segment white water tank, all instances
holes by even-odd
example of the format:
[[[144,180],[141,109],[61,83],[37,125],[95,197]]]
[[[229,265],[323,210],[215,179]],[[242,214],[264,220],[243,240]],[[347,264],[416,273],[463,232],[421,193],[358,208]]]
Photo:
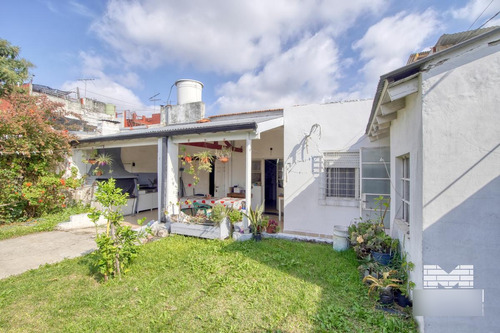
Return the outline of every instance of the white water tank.
[[[177,104],[179,105],[188,103],[201,102],[202,100],[202,94],[203,84],[199,81],[188,79],[180,79],[175,82],[177,89]]]

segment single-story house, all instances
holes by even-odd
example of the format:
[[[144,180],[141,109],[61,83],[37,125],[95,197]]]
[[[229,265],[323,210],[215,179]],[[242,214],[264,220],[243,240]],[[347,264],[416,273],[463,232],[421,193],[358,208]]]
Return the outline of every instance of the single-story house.
[[[114,134],[82,138],[77,144],[73,160],[83,174],[89,174],[89,184],[96,180],[114,177],[131,198],[123,213],[132,214],[144,210],[158,208],[158,219],[165,222],[166,214],[177,213],[184,203],[198,196],[211,196],[210,202],[228,201],[238,203],[238,208],[253,207],[265,203],[265,212],[277,214],[277,220],[282,220],[282,232],[310,236],[331,238],[334,225],[348,226],[356,217],[373,213],[373,199],[380,195],[389,196],[389,157],[388,140],[371,142],[362,130],[369,115],[372,100],[365,100],[289,107],[284,109],[257,111],[213,116],[205,118],[201,94],[189,92],[189,98],[185,98],[185,86],[178,89],[180,104],[163,108],[164,124],[154,127],[124,130]],[[221,149],[232,150],[228,164],[215,160],[212,173],[200,173],[199,182],[195,181],[182,162],[182,156],[206,150],[215,155]],[[94,166],[82,162],[94,151],[103,152],[112,155],[114,161],[110,168],[106,165],[103,175],[93,175]],[[201,83],[190,81],[192,87],[199,89]]]

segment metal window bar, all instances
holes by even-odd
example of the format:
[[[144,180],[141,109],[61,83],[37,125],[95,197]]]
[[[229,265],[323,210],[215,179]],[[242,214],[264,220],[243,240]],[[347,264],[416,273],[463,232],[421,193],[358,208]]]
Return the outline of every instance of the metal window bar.
[[[326,197],[352,198],[356,198],[356,193],[355,168],[326,168]]]

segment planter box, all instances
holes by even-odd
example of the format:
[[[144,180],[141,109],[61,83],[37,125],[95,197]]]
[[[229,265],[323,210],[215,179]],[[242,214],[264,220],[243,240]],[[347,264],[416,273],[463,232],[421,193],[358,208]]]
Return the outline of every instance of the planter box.
[[[198,224],[193,224],[178,222],[172,222],[170,226],[171,232],[173,234],[178,234],[197,237],[201,238],[214,239],[224,239],[230,237],[230,224],[227,218],[218,226]]]

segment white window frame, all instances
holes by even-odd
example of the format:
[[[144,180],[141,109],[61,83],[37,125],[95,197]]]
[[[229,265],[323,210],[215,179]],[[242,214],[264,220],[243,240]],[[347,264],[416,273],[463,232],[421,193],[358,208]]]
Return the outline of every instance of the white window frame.
[[[323,166],[322,179],[320,189],[321,192],[320,197],[320,204],[336,206],[342,206],[359,207],[360,189],[359,153],[360,152],[346,152],[330,151],[328,152],[323,152]],[[354,197],[343,197],[329,196],[331,189],[328,183],[329,179],[329,172],[333,169],[354,169],[354,188],[355,192]]]
[[[400,192],[401,208],[400,219],[410,225],[410,214],[411,204],[410,191],[411,187],[410,178],[410,157],[408,154],[403,156],[399,157],[400,163]]]

